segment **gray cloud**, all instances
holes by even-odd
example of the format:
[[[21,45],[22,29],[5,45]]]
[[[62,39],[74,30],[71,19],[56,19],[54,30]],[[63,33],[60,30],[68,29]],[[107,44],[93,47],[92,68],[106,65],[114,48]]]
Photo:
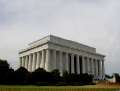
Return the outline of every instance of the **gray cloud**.
[[[21,48],[25,48],[30,42],[43,37],[49,34],[53,34],[59,36],[79,42],[95,47],[96,47],[98,52],[103,53],[106,55],[106,60],[105,64],[107,73],[120,72],[119,69],[120,60],[119,56],[120,52],[120,48],[119,46],[120,42],[119,38],[120,30],[119,23],[120,25],[120,10],[119,12],[120,6],[120,1],[116,0],[0,0],[0,43],[1,41],[0,49],[1,53],[0,51],[1,58],[3,58],[7,59],[14,68],[17,68],[18,63],[19,65],[18,58],[18,52]]]

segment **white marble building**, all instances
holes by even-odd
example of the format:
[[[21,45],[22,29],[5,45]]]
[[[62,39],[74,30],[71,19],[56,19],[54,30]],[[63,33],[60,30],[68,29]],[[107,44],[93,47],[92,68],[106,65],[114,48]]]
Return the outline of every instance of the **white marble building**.
[[[29,70],[31,72],[40,67],[40,68],[44,68],[45,70],[50,72],[51,71],[55,69],[59,69],[60,73],[62,74],[65,70],[69,72],[70,73],[75,73],[77,74],[86,73],[94,75],[94,78],[97,79],[104,79],[105,75],[104,62],[104,57],[106,56],[96,53],[96,48],[90,47],[73,41],[64,39],[56,36],[50,35],[38,40],[33,42],[28,45],[30,46],[26,49],[24,49],[19,52],[20,60],[20,66],[22,66]]]

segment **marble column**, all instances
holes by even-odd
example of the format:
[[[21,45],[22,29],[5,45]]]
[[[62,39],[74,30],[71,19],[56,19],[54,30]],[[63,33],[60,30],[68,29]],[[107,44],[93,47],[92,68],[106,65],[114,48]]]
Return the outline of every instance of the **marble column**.
[[[45,50],[42,50],[42,58],[40,66],[41,68],[45,68]]]
[[[66,69],[65,69],[68,73],[69,71],[69,64],[68,57],[68,53],[65,53],[65,65]]]
[[[76,56],[77,68],[77,74],[80,74],[80,64],[79,61],[80,63],[79,59],[79,55]]]
[[[84,58],[85,62],[85,73],[88,73],[88,64],[87,57]]]
[[[82,73],[85,73],[86,67],[85,68],[85,63],[84,56],[82,56]]]
[[[53,64],[53,69],[51,70],[57,69],[56,64],[57,66],[56,59],[56,50],[53,50],[53,61],[52,59],[53,63],[52,66]]]
[[[94,77],[96,80],[96,62],[95,61],[97,60],[93,59],[94,69]]]
[[[87,66],[88,70],[87,68],[88,71],[88,74],[90,74],[90,61],[88,56],[87,60],[87,64],[88,68]]]
[[[27,61],[28,59],[27,67],[27,71],[29,67],[29,55],[27,55]]]
[[[60,50],[59,52],[60,64],[59,63],[60,67],[60,72],[62,76],[63,74],[63,65],[62,58],[63,54]]]
[[[89,65],[90,69],[89,70],[90,74],[92,74],[92,60],[93,59],[89,58]]]
[[[28,71],[32,72],[32,56],[33,55],[29,54],[29,60],[28,67]]]
[[[40,66],[40,52],[37,52],[37,56],[36,63],[36,68],[37,70]]]
[[[22,57],[18,58],[20,59],[20,68],[22,65]]]
[[[99,75],[99,79],[101,79],[101,60],[98,60],[98,69]]]
[[[51,50],[49,49],[47,49],[46,52],[46,59],[45,66],[45,70],[49,72],[53,70],[52,67],[53,64],[51,64],[52,59],[50,62],[51,57],[50,59]]]
[[[25,67],[25,56],[23,56],[23,67]]]
[[[63,73],[66,69],[66,64],[65,53],[63,51],[62,56],[62,63],[63,67],[62,65],[63,71]]]
[[[102,79],[106,78],[105,77],[105,73],[104,64],[104,60],[102,60]]]
[[[28,68],[29,56],[27,54],[26,59],[26,69],[28,69]]]
[[[60,69],[60,60],[59,51],[56,51],[56,66],[59,71]]]
[[[92,69],[92,74],[94,77],[94,61],[95,60],[91,59],[91,63]]]
[[[36,70],[35,69],[35,66],[36,62],[35,64],[36,58],[34,57],[36,57],[35,53],[31,54],[33,55],[32,64],[32,71]]]
[[[99,60],[96,60],[96,67],[97,65],[96,69],[97,75],[97,79],[99,79],[99,65],[98,64]]]
[[[99,71],[98,70],[98,60],[96,58],[96,78],[98,79],[99,72],[98,74]]]
[[[102,67],[101,62],[103,60],[100,60],[98,61],[99,69],[99,79],[102,79],[102,68],[101,65]]]
[[[22,68],[24,64],[24,58],[22,56],[21,60],[22,58],[22,63],[21,61],[22,65],[21,64]]]
[[[74,54],[71,54],[71,73],[74,73]]]
[[[25,56],[25,67],[27,70],[27,56]]]

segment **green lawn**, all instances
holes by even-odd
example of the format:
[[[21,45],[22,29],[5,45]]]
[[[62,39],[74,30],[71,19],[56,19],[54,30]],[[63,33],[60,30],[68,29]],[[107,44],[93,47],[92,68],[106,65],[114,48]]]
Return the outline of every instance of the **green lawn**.
[[[120,88],[96,88],[98,87],[94,88],[94,86],[7,86],[3,85],[3,87],[1,84],[0,89],[0,91],[116,91],[120,90]]]

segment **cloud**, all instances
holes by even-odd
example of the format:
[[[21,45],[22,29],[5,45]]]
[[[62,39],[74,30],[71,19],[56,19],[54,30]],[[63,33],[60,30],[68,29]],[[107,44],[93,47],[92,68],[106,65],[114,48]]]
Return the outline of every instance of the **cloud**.
[[[120,72],[119,69],[120,64],[119,59],[120,49],[119,45],[120,43],[119,39],[120,31],[119,23],[120,25],[120,10],[119,12],[120,6],[120,1],[116,0],[0,0],[0,39],[1,43],[0,48],[1,53],[0,54],[2,58],[8,59],[8,60],[15,69],[17,67],[15,66],[19,63],[18,58],[18,50],[27,46],[30,42],[38,39],[49,34],[53,34],[59,36],[72,40],[86,44],[97,48],[97,51],[101,53],[106,54],[106,63],[105,61],[106,68],[106,72],[109,73],[116,72]]]

